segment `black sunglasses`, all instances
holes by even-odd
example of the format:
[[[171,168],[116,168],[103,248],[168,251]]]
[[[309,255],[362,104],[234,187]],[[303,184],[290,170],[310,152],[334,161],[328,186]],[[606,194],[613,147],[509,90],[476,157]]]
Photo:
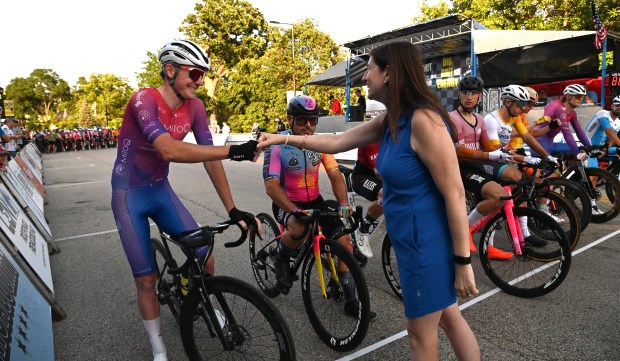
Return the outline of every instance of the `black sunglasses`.
[[[318,117],[316,116],[296,116],[292,118],[294,119],[294,120],[297,125],[304,126],[309,122],[311,126],[314,126],[318,124]]]

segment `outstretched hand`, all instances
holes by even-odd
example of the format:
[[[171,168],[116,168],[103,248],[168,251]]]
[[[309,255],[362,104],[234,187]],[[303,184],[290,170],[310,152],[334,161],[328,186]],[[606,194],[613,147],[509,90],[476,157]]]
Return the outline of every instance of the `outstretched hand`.
[[[258,148],[261,152],[273,145],[282,144],[284,143],[286,139],[286,135],[273,134],[262,132],[258,138]]]

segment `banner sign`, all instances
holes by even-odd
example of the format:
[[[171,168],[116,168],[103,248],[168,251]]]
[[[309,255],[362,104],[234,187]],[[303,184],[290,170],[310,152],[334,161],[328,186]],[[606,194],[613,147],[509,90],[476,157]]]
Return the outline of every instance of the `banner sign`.
[[[41,171],[37,169],[32,165],[28,159],[19,155],[15,157],[15,161],[19,164],[22,169],[28,173],[29,170],[34,176],[41,185],[43,182],[42,175]]]
[[[18,155],[16,158],[10,161],[8,167],[9,171],[13,171],[16,174],[23,173],[23,174],[35,188],[41,197],[46,193],[43,186],[25,164]],[[19,158],[20,162],[17,161]]]
[[[52,322],[50,307],[48,303],[37,290],[3,245],[0,243],[0,361],[54,361]]]
[[[16,201],[4,184],[0,184],[0,228],[3,232],[8,240],[15,246],[23,258],[30,266],[39,278],[47,287],[51,291],[53,291],[51,269],[49,261],[48,247],[46,242]]]
[[[28,160],[28,161],[34,168],[39,173],[43,172],[42,171],[42,167],[41,158],[33,151],[31,147],[27,146],[21,150],[19,154]]]
[[[49,226],[42,210],[34,201],[29,193],[24,189],[19,181],[14,178],[13,173],[9,171],[1,175],[4,183],[11,192],[20,205],[26,212],[37,228],[43,236],[48,242],[52,240],[51,230]]]
[[[6,176],[12,184],[19,184],[28,195],[42,212],[44,211],[44,199],[42,195],[36,187],[34,183],[30,180],[25,172],[13,161],[9,161],[9,165],[7,169]]]

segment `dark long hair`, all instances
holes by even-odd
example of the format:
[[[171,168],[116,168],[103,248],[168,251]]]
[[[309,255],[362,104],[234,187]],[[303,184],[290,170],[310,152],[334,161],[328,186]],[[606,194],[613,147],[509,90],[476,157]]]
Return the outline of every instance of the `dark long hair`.
[[[442,105],[438,97],[428,87],[423,70],[423,65],[420,53],[414,44],[404,41],[399,41],[385,44],[372,50],[370,54],[378,67],[384,71],[389,64],[389,79],[386,85],[387,89],[386,104],[387,114],[383,122],[383,131],[389,124],[391,137],[396,138],[397,123],[398,117],[405,113],[410,113],[415,109],[426,108],[438,113],[448,125],[451,137],[456,143],[457,137],[456,128],[450,119],[446,109]]]

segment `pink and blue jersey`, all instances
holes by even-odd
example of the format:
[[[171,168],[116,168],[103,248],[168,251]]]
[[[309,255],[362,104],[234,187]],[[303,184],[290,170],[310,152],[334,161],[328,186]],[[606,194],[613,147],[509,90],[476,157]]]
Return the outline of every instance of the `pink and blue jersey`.
[[[293,146],[275,145],[265,152],[264,156],[263,177],[265,181],[272,179],[279,179],[281,186],[290,200],[293,202],[310,202],[320,196],[319,181],[318,179],[321,163],[327,172],[338,169],[338,165],[333,155],[329,154],[320,153],[308,150],[302,150]]]
[[[185,100],[180,108],[171,110],[157,89],[153,88],[148,88],[141,90],[133,95],[126,108],[119,138],[117,155],[112,176],[112,187],[125,189],[160,183],[167,178],[169,170],[169,162],[163,159],[152,145],[155,140],[164,133],[168,133],[176,140],[183,140],[191,130],[194,134],[197,144],[204,145],[213,145],[212,136],[208,126],[208,121],[203,102],[199,99]]]

